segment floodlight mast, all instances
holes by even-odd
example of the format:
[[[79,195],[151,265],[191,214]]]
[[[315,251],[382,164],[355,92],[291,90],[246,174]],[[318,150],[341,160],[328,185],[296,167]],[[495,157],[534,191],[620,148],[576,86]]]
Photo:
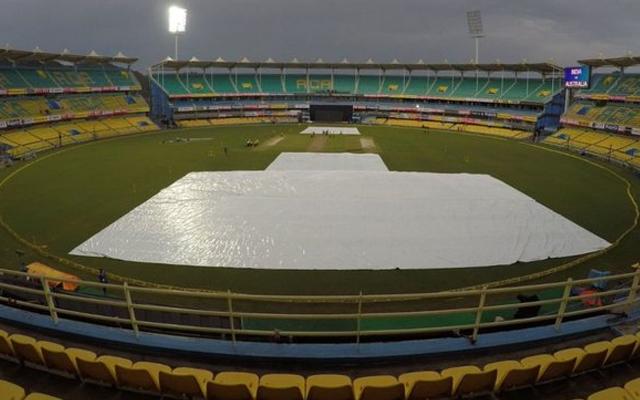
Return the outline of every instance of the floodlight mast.
[[[175,5],[168,8],[168,12],[169,16],[169,32],[175,34],[175,60],[178,60],[178,39],[179,35],[185,32],[186,28],[187,10],[181,7]]]
[[[467,21],[468,25],[469,33],[475,40],[475,55],[474,60],[475,64],[479,64],[479,39],[484,37],[481,13],[479,10],[467,11]]]

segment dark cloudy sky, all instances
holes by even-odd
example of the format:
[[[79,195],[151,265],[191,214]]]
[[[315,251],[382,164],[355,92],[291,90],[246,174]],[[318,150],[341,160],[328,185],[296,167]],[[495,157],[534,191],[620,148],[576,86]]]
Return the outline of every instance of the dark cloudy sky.
[[[181,57],[238,59],[245,56],[252,60],[263,60],[269,57],[279,60],[289,60],[294,56],[302,60],[314,60],[320,56],[326,61],[338,61],[345,57],[352,61],[363,61],[370,57],[379,62],[388,62],[395,58],[409,63],[423,58],[426,62],[467,62],[473,57],[473,42],[467,35],[465,11],[479,8],[483,14],[486,36],[481,43],[480,61],[516,62],[526,58],[530,61],[546,61],[551,59],[560,64],[570,64],[579,58],[624,55],[629,51],[640,55],[640,0],[177,0],[173,2],[165,0],[0,0],[0,41],[14,48],[29,49],[39,46],[46,51],[60,51],[67,47],[73,52],[86,53],[93,49],[102,54],[114,54],[118,51],[141,58],[137,66],[141,70],[173,53],[173,38],[167,31],[167,7],[175,2],[189,9],[187,32],[181,40]]]

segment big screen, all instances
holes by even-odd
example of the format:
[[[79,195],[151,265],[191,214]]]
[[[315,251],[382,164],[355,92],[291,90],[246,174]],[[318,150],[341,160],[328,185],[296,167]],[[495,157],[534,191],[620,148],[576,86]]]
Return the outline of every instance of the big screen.
[[[591,76],[590,71],[590,67],[586,66],[579,66],[575,67],[568,67],[564,69],[564,74],[565,88],[590,88],[590,80]]]
[[[312,104],[310,107],[310,119],[314,121],[337,122],[350,121],[353,114],[353,105],[320,105]]]

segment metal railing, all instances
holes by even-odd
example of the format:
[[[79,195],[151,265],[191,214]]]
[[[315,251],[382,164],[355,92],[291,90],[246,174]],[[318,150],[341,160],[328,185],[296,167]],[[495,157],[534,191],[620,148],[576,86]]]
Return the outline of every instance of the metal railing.
[[[638,302],[637,292],[640,281],[640,267],[636,264],[633,272],[592,278],[510,287],[424,293],[394,294],[311,296],[270,295],[161,289],[83,281],[73,281],[83,288],[79,293],[63,291],[50,282],[68,282],[59,278],[53,279],[0,268],[0,303],[48,314],[56,325],[61,317],[112,325],[131,330],[137,335],[142,331],[165,331],[186,335],[213,335],[232,340],[263,340],[276,337],[291,340],[339,340],[359,343],[364,339],[394,337],[458,334],[475,341],[486,330],[507,329],[516,325],[551,324],[560,332],[565,321],[586,315],[607,312],[626,313]],[[513,294],[537,294],[541,297],[528,297],[526,301],[513,301]],[[534,310],[533,314],[520,318],[513,318],[514,310]],[[601,289],[584,291],[595,286]],[[93,290],[98,294],[81,293]]]

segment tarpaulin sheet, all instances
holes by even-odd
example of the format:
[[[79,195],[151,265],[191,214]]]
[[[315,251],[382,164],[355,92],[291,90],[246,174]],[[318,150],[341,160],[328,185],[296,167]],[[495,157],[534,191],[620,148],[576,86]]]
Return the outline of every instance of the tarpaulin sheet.
[[[267,167],[266,171],[289,170],[322,170],[329,171],[333,170],[352,171],[388,171],[388,169],[379,155],[375,154],[330,153],[299,153],[283,152]]]
[[[270,170],[265,171],[197,172],[186,175],[73,250],[71,254],[102,257],[142,262],[202,266],[247,267],[269,269],[337,269],[454,268],[502,265],[583,254],[607,247],[609,243],[502,182],[486,175],[366,171]]]
[[[336,135],[360,135],[358,128],[352,127],[326,127],[312,126],[314,127],[309,127],[300,132],[302,134],[314,134],[319,135],[323,134]]]
[[[78,287],[77,281],[80,279],[77,276],[60,271],[39,262],[33,262],[27,266],[27,272],[29,275],[37,277],[44,276],[48,278],[47,282],[50,287],[56,287],[62,283],[63,289],[67,291],[76,291]]]

